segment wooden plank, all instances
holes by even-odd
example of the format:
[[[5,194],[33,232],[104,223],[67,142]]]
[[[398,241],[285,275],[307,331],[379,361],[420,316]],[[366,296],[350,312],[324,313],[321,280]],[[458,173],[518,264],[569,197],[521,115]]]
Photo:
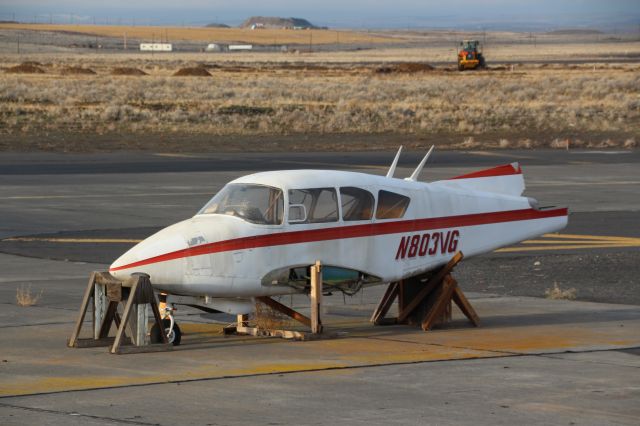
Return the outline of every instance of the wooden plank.
[[[387,318],[386,317],[378,319],[375,325],[382,326],[390,325],[394,325],[398,324],[397,319],[396,317],[392,318]]]
[[[81,339],[83,338],[78,339],[75,347],[78,348],[104,347],[112,345],[116,337],[108,337],[104,338],[96,339],[91,338]],[[131,342],[129,338],[125,338],[123,341],[124,344],[130,344]]]
[[[94,338],[99,340],[101,331],[101,327],[106,314],[109,303],[105,296],[106,289],[104,285],[94,282],[94,289],[93,302],[94,309],[93,322]]]
[[[335,338],[339,336],[339,334],[334,332],[332,333],[313,333],[301,331],[285,330],[280,330],[276,329],[268,330],[251,327],[237,327],[237,334],[244,335],[248,335],[256,337],[275,337],[302,341],[306,341],[324,339]]]
[[[315,334],[322,333],[323,327],[321,319],[322,289],[322,267],[320,261],[316,261],[314,265],[311,266],[311,289],[310,293],[311,313],[311,332]]]
[[[449,262],[435,273],[428,281],[416,296],[399,314],[398,319],[398,323],[404,323],[407,318],[424,300],[428,294],[432,292],[435,287],[442,281],[463,258],[462,252],[457,252]]]
[[[455,287],[453,292],[452,299],[460,309],[467,318],[471,321],[474,326],[478,327],[480,323],[479,317],[474,309],[462,291],[456,283]]]
[[[249,316],[245,314],[238,314],[237,317],[237,326],[245,327],[248,326]]]
[[[159,330],[164,330],[163,323],[162,325],[162,320],[159,309],[158,304],[155,298],[155,293],[154,295],[151,304],[151,306],[153,314],[154,321]],[[166,333],[162,332],[161,335],[163,339],[163,344],[168,344],[168,338],[166,335]]]
[[[133,346],[129,345],[125,346],[120,346],[114,353],[113,349],[111,352],[115,354],[129,354],[136,353],[159,352],[168,351],[173,350],[173,344],[158,343],[156,344],[151,344],[140,346]]]
[[[138,346],[142,346],[146,344],[147,331],[148,321],[148,312],[147,307],[151,302],[147,303],[141,303],[136,305],[137,309],[136,308],[135,327],[135,344]]]
[[[256,299],[261,302],[265,304],[275,310],[282,313],[307,326],[311,328],[311,319],[303,315],[281,303],[276,301],[270,297],[263,296],[265,297],[257,297]]]
[[[400,312],[396,321],[400,324],[405,323],[407,319],[413,312],[426,298],[441,282],[441,280],[430,279],[408,305]]]
[[[446,275],[444,282],[443,282],[441,291],[433,305],[425,317],[422,322],[422,328],[425,332],[431,329],[437,319],[441,318],[450,302],[456,283],[450,275]]]
[[[95,271],[91,273],[89,280],[88,285],[85,291],[81,305],[79,314],[71,336],[68,342],[68,347],[75,347],[83,324],[88,306],[90,300],[94,295],[94,285],[96,273]]]
[[[107,309],[102,321],[99,331],[98,338],[106,338],[108,335],[111,328],[112,323],[115,318],[117,314],[117,309],[119,302],[115,302],[111,301],[107,307]],[[119,323],[117,323],[116,326],[119,327]]]
[[[115,340],[113,345],[110,351],[112,353],[119,353],[120,346],[124,337],[125,329],[129,321],[128,321],[132,310],[133,302],[135,298],[135,292],[137,288],[138,283],[137,279],[132,287],[127,300],[121,320],[121,323],[116,334]],[[160,329],[163,330],[163,328]]]
[[[398,295],[400,286],[398,282],[394,282],[390,283],[385,292],[377,307],[374,311],[369,321],[379,326],[382,319],[383,320]]]

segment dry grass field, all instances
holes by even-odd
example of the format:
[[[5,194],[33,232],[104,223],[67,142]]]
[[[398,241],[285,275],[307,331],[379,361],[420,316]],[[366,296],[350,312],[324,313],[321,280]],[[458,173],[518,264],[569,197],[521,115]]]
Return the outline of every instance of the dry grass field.
[[[412,61],[425,65],[424,57],[452,56],[446,47],[440,54],[437,49],[378,49],[369,51],[292,54],[177,54],[152,56],[140,54],[101,54],[1,55],[4,70],[0,70],[0,149],[63,149],[80,150],[109,149],[88,143],[69,144],[74,138],[84,141],[103,135],[118,135],[140,141],[134,147],[153,150],[155,135],[175,136],[176,140],[191,137],[201,142],[170,147],[176,150],[208,149],[207,141],[222,137],[293,137],[301,135],[361,135],[406,135],[415,138],[439,138],[452,147],[535,147],[539,146],[566,147],[568,139],[572,146],[616,146],[635,147],[640,133],[640,64],[518,64],[528,53],[511,46],[494,46],[490,58],[513,58],[513,65],[499,65],[483,71],[457,73],[454,66],[419,66],[397,67],[394,63]],[[563,57],[572,52],[582,58],[614,52],[640,52],[640,42],[590,46],[557,44],[535,52],[536,57]],[[23,65],[13,74],[10,68],[25,62],[43,73],[22,73]],[[368,148],[354,143],[341,144],[341,149]],[[233,150],[239,147],[211,144],[211,148]],[[301,146],[301,149],[323,149],[327,146]],[[173,76],[179,74],[194,75],[194,71],[205,76]],[[65,142],[47,143],[55,137]],[[390,137],[390,147],[399,139]]]
[[[162,39],[188,41],[217,42],[233,42],[255,44],[307,44],[311,41],[316,44],[340,43],[396,43],[402,40],[395,38],[369,34],[365,32],[348,31],[314,30],[261,29],[255,30],[240,28],[171,27],[135,26],[79,25],[16,24],[0,24],[0,29],[14,30],[48,31],[67,32],[97,36],[122,38],[126,33],[126,37],[150,41]]]

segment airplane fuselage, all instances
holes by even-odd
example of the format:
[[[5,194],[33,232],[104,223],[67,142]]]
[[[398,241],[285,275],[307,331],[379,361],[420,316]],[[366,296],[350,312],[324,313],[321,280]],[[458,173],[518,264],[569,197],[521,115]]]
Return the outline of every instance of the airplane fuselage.
[[[444,264],[459,250],[467,258],[562,228],[567,224],[567,208],[538,209],[530,198],[520,196],[521,190],[508,190],[522,180],[520,169],[513,166],[513,172],[508,169],[464,179],[427,183],[343,171],[303,170],[258,173],[237,179],[227,185],[202,211],[191,218],[165,228],[137,245],[113,263],[109,271],[120,279],[136,272],[148,273],[156,289],[175,294],[229,298],[244,298],[294,293],[302,290],[292,284],[295,269],[307,267],[319,259],[324,264],[368,276],[368,284],[382,284],[421,274]],[[507,190],[494,192],[487,190],[487,183],[506,186]]]

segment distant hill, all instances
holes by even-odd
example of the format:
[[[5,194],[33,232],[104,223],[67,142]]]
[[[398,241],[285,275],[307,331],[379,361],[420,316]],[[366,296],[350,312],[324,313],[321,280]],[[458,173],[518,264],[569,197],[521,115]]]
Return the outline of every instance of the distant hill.
[[[205,27],[210,28],[230,28],[230,26],[222,23],[208,23],[210,24],[205,25]]]
[[[604,34],[601,31],[593,29],[561,29],[547,32],[546,34],[553,35],[591,35]]]
[[[318,28],[305,19],[291,17],[287,18],[277,17],[270,17],[254,16],[245,20],[240,26],[242,28],[250,28],[255,26],[255,28],[291,28],[314,29]]]

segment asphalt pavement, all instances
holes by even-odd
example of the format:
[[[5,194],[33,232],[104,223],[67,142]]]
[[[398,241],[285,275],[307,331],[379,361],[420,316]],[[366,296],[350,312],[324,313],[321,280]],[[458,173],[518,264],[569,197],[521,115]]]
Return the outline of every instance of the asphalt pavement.
[[[385,288],[376,286],[350,298],[338,294],[325,298],[323,313],[326,327],[340,331],[340,338],[310,342],[220,335],[222,325],[235,319],[221,314],[203,314],[190,308],[178,310],[176,317],[184,332],[183,345],[170,352],[118,356],[108,354],[105,348],[70,349],[66,346],[90,271],[102,269],[132,244],[165,226],[191,216],[230,179],[256,171],[298,168],[343,169],[384,174],[395,153],[223,154],[115,153],[111,154],[0,153],[0,340],[0,423],[4,425],[44,424],[58,425],[179,424],[191,425],[292,424],[525,424],[636,425],[640,423],[640,278],[640,153],[636,151],[484,151],[435,153],[421,177],[427,182],[518,160],[524,168],[528,194],[546,205],[566,205],[572,211],[567,229],[463,262],[453,273],[481,317],[480,328],[473,328],[456,310],[450,326],[427,333],[410,326],[373,327],[367,320]],[[543,294],[555,284],[564,290],[574,288],[578,300],[548,300]],[[424,153],[404,155],[396,175],[407,177]],[[16,306],[16,290],[28,288],[38,300],[33,307]],[[302,313],[308,313],[308,299],[296,295],[290,304]]]
[[[93,154],[7,153],[0,155],[0,200],[0,252],[50,259],[108,264],[139,240],[170,224],[194,215],[228,180],[257,171],[300,168],[341,169],[383,174],[394,156],[393,152],[350,153],[196,154],[136,153]],[[570,224],[559,234],[587,237],[584,241],[569,240],[562,243],[537,242],[465,261],[459,269],[462,285],[472,290],[512,295],[542,296],[553,282],[563,288],[575,288],[579,300],[640,304],[638,252],[640,232],[640,150],[506,150],[501,151],[435,151],[422,175],[424,181],[444,179],[474,170],[517,161],[523,166],[527,187],[526,194],[539,200],[542,205],[567,205],[571,211]],[[408,175],[424,154],[420,152],[404,152],[396,175]]]

